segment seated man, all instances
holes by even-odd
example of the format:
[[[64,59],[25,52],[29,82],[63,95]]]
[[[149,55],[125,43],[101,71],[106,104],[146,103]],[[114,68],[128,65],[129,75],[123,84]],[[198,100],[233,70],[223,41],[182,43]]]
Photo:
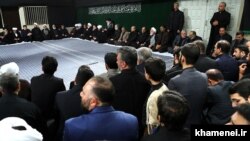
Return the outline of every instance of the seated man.
[[[236,37],[235,38],[232,42],[231,47],[231,53],[232,55],[235,48],[236,47],[241,45],[245,45],[246,44],[248,40],[247,41],[244,37],[244,32],[240,31],[236,33]]]
[[[202,38],[198,36],[197,36],[195,31],[190,31],[188,37],[188,42],[191,43],[198,40],[202,40]]]
[[[23,25],[23,29],[21,31],[21,35],[22,41],[23,41],[27,42],[32,41],[32,35],[31,31],[27,28],[27,25]]]
[[[160,123],[161,126],[156,130],[154,134],[146,137],[141,141],[168,141],[166,140],[173,141],[189,141],[190,139],[190,134],[189,130],[184,128],[184,126],[190,112],[189,106],[187,100],[180,94],[176,92],[172,91],[164,91],[162,95],[158,97],[157,103],[158,111],[158,119],[161,124]]]
[[[117,41],[114,42],[116,46],[117,45],[124,45],[125,43],[126,41],[127,43],[128,38],[130,33],[128,32],[124,26],[121,28],[121,31],[120,36]]]
[[[131,29],[131,31],[128,37],[127,41],[125,41],[125,45],[135,47],[137,47],[137,42],[136,44],[138,37],[138,32],[136,30],[136,26],[132,26]]]
[[[177,35],[174,40],[173,43],[173,48],[174,50],[179,47],[181,47],[188,43],[189,39],[188,41],[187,32],[184,30],[183,29],[180,33],[180,35]]]
[[[169,39],[169,35],[166,29],[166,26],[162,25],[160,28],[160,34],[159,32],[157,42],[155,48],[152,48],[153,51],[165,52],[168,51],[168,45],[167,47]]]
[[[231,44],[232,42],[232,36],[227,33],[225,27],[221,27],[219,30],[219,34],[215,37],[215,41],[214,43],[215,45],[218,41],[222,40],[225,40]]]
[[[146,47],[153,49],[151,48],[155,48],[157,38],[156,35],[157,31],[156,28],[152,27],[151,26],[150,33],[150,34],[146,42],[146,45],[144,46],[148,46]]]
[[[143,26],[140,33],[139,34],[138,39],[136,43],[137,43],[137,46],[135,47],[144,47],[146,45],[146,41],[147,41],[149,35],[145,26]]]
[[[114,98],[114,88],[111,82],[107,79],[100,77],[93,77],[85,84],[80,94],[83,108],[84,108],[90,111],[90,113],[86,115],[81,116],[67,120],[65,124],[64,135],[64,141],[79,141],[108,140],[127,140],[132,141],[138,139],[138,122],[136,117],[132,115],[119,111],[115,111],[111,104]]]

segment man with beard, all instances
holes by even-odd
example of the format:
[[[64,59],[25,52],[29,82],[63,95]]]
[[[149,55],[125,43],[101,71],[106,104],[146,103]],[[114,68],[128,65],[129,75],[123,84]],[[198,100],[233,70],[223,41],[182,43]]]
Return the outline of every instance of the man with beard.
[[[240,31],[236,33],[236,37],[235,38],[232,42],[231,47],[231,54],[233,54],[234,50],[234,48],[241,45],[245,45],[248,41],[248,40],[244,38],[244,32]]]
[[[113,102],[115,90],[112,84],[109,80],[102,77],[93,77],[85,84],[80,94],[83,108],[91,112],[86,115],[82,115],[78,117],[67,120],[65,124],[64,133],[64,141],[68,141],[97,140],[137,140],[138,136],[138,122],[136,117],[132,115],[119,111],[115,111],[111,104]]]
[[[218,10],[218,12],[214,13],[214,14],[211,20],[210,19],[211,29],[209,42],[208,44],[206,53],[207,55],[211,55],[212,51],[212,50],[213,49],[215,42],[216,44],[215,39],[219,34],[219,30],[222,26],[223,28],[224,26],[225,30],[230,23],[230,16],[232,15],[225,10],[226,6],[226,3],[225,2],[221,2],[219,5]]]
[[[34,28],[32,30],[32,35],[33,41],[42,41],[43,40],[43,36],[42,32],[39,27],[37,23],[34,23]]]

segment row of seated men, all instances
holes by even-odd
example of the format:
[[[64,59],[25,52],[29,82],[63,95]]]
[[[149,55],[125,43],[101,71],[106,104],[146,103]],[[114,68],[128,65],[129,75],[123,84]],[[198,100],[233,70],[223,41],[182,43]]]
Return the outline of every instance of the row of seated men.
[[[107,43],[118,45],[125,45],[132,46],[136,48],[146,46],[153,49],[154,51],[158,51],[163,52],[168,51],[172,53],[173,48],[177,46],[181,46],[187,43],[202,39],[201,37],[197,36],[195,31],[191,31],[188,37],[186,31],[182,31],[182,33],[176,37],[174,41],[170,40],[170,37],[165,26],[161,26],[158,33],[156,28],[152,27],[148,33],[147,27],[142,27],[140,32],[137,31],[136,26],[132,26],[130,32],[124,27],[120,27],[117,23],[113,28],[115,29],[110,30],[99,25],[92,24],[90,23],[82,25],[83,24],[76,24],[72,31],[68,32],[62,24],[60,28],[58,28],[53,24],[51,30],[44,24],[42,31],[35,22],[33,30],[28,30],[26,25],[24,25],[22,30],[19,31],[17,28],[13,28],[12,30],[4,29],[3,35],[0,36],[0,40],[1,44],[8,44],[15,43],[23,41],[39,41],[53,39],[59,39],[69,37],[75,37],[89,40],[93,40],[102,43]]]
[[[79,67],[72,89],[65,91],[65,87],[62,78],[57,78],[54,74],[58,64],[55,58],[47,56],[43,58],[42,63],[43,74],[35,76],[31,79],[29,94],[23,94],[20,92],[30,86],[26,81],[20,79],[21,85],[19,88],[16,75],[19,69],[15,69],[10,77],[6,71],[14,70],[9,68],[10,64],[1,67],[2,74],[0,78],[0,83],[3,95],[0,99],[0,105],[1,119],[12,116],[21,117],[33,127],[42,133],[45,139],[50,140],[78,141],[85,140],[137,140],[141,139],[146,140],[158,139],[165,140],[168,138],[175,140],[185,140],[191,138],[188,130],[192,124],[249,124],[249,116],[245,116],[245,113],[235,111],[234,107],[240,107],[240,104],[250,102],[249,71],[250,54],[248,52],[246,62],[239,65],[235,59],[230,56],[230,43],[224,40],[216,42],[214,53],[217,59],[213,60],[205,56],[205,44],[201,41],[197,41],[193,43],[189,43],[176,50],[174,54],[174,67],[166,71],[166,66],[164,61],[158,58],[152,57],[152,50],[148,48],[140,48],[137,52],[134,48],[128,47],[122,47],[118,49],[117,53],[107,53],[104,58],[106,64],[107,72],[97,77],[93,77],[94,73],[89,67],[84,65]],[[168,104],[167,99],[176,99],[176,105]],[[20,97],[24,96],[34,104],[16,96],[17,92]],[[241,114],[244,120],[237,119],[237,114]],[[166,95],[171,95],[175,98],[166,98]],[[10,86],[10,82],[17,82]],[[173,105],[176,110],[171,110]],[[16,64],[11,63],[16,67],[17,68]],[[124,111],[119,112],[115,110]]]
[[[60,39],[70,37],[69,34],[68,30],[66,29],[64,25],[61,25],[60,28],[57,28],[56,25],[53,24],[50,30],[47,26],[48,25],[43,25],[43,29],[41,30],[36,22],[35,24],[34,22],[34,28],[31,30],[30,31],[27,27],[27,25],[24,25],[22,30],[18,30],[18,28],[14,27],[13,26],[12,30],[5,28],[4,27],[3,31],[0,36],[0,44],[7,44],[18,43],[23,41],[27,42],[32,41],[40,41],[54,39]]]

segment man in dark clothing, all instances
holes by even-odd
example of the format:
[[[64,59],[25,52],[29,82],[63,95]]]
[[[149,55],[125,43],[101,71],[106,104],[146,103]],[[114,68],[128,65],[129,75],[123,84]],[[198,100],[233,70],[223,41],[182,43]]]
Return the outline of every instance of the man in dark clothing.
[[[148,39],[149,35],[145,26],[143,28],[142,26],[141,32],[139,34],[137,42],[137,47],[145,47],[147,39]]]
[[[168,44],[169,38],[169,34],[166,30],[166,28],[163,24],[160,28],[160,33],[158,34],[158,38],[156,42],[157,42],[155,47],[152,48],[153,51],[165,52],[168,51]]]
[[[43,26],[42,33],[44,41],[45,40],[50,40],[51,39],[51,35],[50,30],[45,23]]]
[[[43,119],[42,118],[40,111],[34,104],[29,102],[24,99],[18,97],[18,92],[20,88],[20,83],[17,75],[16,75],[12,73],[5,73],[0,75],[0,85],[3,95],[0,99],[0,120],[1,120],[7,117],[19,117],[23,119],[30,125],[34,128],[41,132],[43,135],[45,140],[47,140],[46,130],[46,125]]]
[[[60,35],[62,38],[66,38],[69,37],[69,33],[67,29],[66,29],[64,25],[60,25],[62,26],[58,29]]]
[[[127,41],[125,41],[126,45],[128,46],[137,47],[137,42],[136,44],[138,37],[138,32],[136,30],[136,26],[132,26],[131,29],[131,31],[128,37]]]
[[[12,34],[13,38],[12,36],[13,42],[14,43],[18,43],[22,41],[21,39],[21,35],[18,29],[19,28],[13,27],[12,30]]]
[[[190,31],[188,37],[188,42],[191,43],[198,40],[202,40],[202,39],[199,35],[198,37],[195,31]]]
[[[170,45],[171,44],[177,35],[182,31],[184,23],[184,14],[183,12],[179,10],[179,3],[175,2],[177,3],[174,3],[173,10],[170,15],[169,18],[168,29],[169,27],[168,32],[170,32],[170,43],[171,41]]]
[[[82,89],[82,88],[89,79],[94,76],[94,75],[93,71],[87,66],[83,65],[78,69],[78,72],[75,78],[75,84],[71,90],[70,88],[70,90],[57,93],[56,98],[55,106],[56,105],[57,122],[59,122],[59,125],[57,135],[57,137],[60,141],[62,138],[64,126],[65,121],[70,118],[79,116],[88,112],[86,110],[85,112],[81,106],[81,100],[80,93]]]
[[[32,30],[32,37],[33,41],[42,41],[43,40],[43,36],[42,32],[38,26],[37,23],[34,23],[34,28]]]
[[[183,95],[187,100],[190,106],[191,111],[186,123],[186,126],[189,127],[194,124],[201,124],[202,119],[201,118],[202,113],[204,104],[205,104],[208,84],[207,77],[205,74],[198,71],[194,68],[194,65],[198,59],[200,54],[200,50],[195,44],[191,43],[184,45],[181,50],[181,55],[180,59],[182,66],[183,72],[179,75],[176,76],[169,81],[168,85],[168,89],[176,91]]]
[[[110,79],[115,87],[116,93],[114,100],[114,104],[113,104],[115,109],[130,113],[131,114],[135,115],[138,119],[139,125],[139,132],[140,137],[141,137],[143,133],[142,122],[142,117],[143,105],[146,99],[148,92],[149,94],[150,87],[149,83],[146,80],[144,76],[139,73],[136,69],[137,59],[137,53],[135,49],[130,47],[123,47],[118,49],[117,58],[117,62],[118,66],[121,71],[121,73],[115,76],[110,78]]]
[[[27,30],[27,25],[23,25],[23,29],[21,31],[21,37],[22,41],[23,41],[27,42],[32,41],[32,34],[30,30],[28,28]]]
[[[214,53],[213,53],[215,57],[217,57],[216,61],[217,67],[222,73],[224,77],[225,80],[230,81],[234,81],[234,82],[238,81],[239,72],[238,63],[234,58],[229,55],[230,49],[230,45],[227,41],[223,40],[219,41],[218,41],[215,46]]]
[[[121,29],[119,25],[117,23],[115,26],[115,30],[114,34],[108,41],[109,44],[113,44],[118,41],[119,38],[121,34]]]
[[[235,38],[232,42],[231,47],[231,54],[233,54],[235,46],[236,47],[242,45],[246,45],[246,44],[248,40],[244,38],[244,32],[240,31],[236,33],[236,37]]]
[[[211,20],[210,21],[211,27],[212,25],[211,29],[209,41],[207,48],[206,54],[209,55],[213,54],[212,53],[212,50],[214,47],[215,42],[216,44],[215,39],[218,34],[219,34],[219,30],[222,26],[223,27],[226,29],[230,23],[230,16],[232,15],[225,10],[226,6],[226,3],[225,2],[221,2],[219,5],[218,9],[219,11],[215,13],[214,14]]]
[[[234,112],[228,92],[229,88],[234,84],[230,81],[224,81],[223,75],[222,74],[219,70],[215,69],[211,69],[207,71],[206,74],[208,78],[208,86],[209,84],[208,91],[207,100],[205,105],[204,114],[204,119],[205,123],[210,124],[215,124],[224,125],[231,120],[230,119],[231,116]]]
[[[229,42],[231,45],[232,40],[232,36],[227,33],[224,27],[222,27],[219,29],[219,33],[215,38],[214,46],[218,41],[222,40],[225,40]]]
[[[197,41],[195,41],[194,44],[198,45],[196,46],[200,48],[200,54],[199,58],[195,64],[194,67],[199,71],[204,73],[208,70],[211,69],[215,69],[217,67],[216,64],[215,60],[212,59],[206,56],[205,51],[205,45],[203,41],[199,40]]]
[[[58,29],[57,29],[55,24],[52,25],[52,30],[51,28],[50,33],[51,39],[60,39],[61,37],[60,33],[59,33]]]
[[[42,67],[44,74],[42,74],[38,76],[34,76],[31,80],[31,90],[32,92],[31,97],[31,101],[38,106],[41,110],[42,114],[45,118],[47,120],[54,118],[54,107],[55,97],[57,93],[58,92],[66,90],[63,82],[63,79],[55,77],[54,74],[55,70],[56,71],[58,64],[56,59],[52,57],[48,56],[47,56],[43,58],[42,63]]]

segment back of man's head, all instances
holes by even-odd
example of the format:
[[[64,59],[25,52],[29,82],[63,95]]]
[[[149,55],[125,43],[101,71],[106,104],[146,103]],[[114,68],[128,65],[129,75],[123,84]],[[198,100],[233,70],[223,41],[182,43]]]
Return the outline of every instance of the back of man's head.
[[[90,78],[94,76],[94,72],[87,66],[85,65],[83,65],[79,67],[76,77],[75,81],[76,85],[81,86],[81,87],[84,86],[84,85]]]
[[[57,60],[53,57],[49,56],[45,56],[42,60],[42,67],[45,74],[48,74],[53,75],[54,73],[57,69],[58,64]]]
[[[242,97],[245,99],[248,99],[250,96],[250,79],[245,79],[241,80],[237,82],[234,84],[233,85],[229,90],[229,94],[231,95],[237,93]]]
[[[148,74],[150,78],[154,80],[155,81],[161,81],[163,78],[165,74],[166,66],[165,62],[162,59],[158,58],[148,58],[150,59],[146,60],[145,64],[145,68],[146,74]]]
[[[117,54],[112,52],[108,53],[107,53],[104,58],[105,62],[105,63],[108,67],[110,69],[118,69],[117,62]]]
[[[151,57],[152,57],[152,50],[150,48],[144,47],[142,47],[137,50],[138,58],[138,64],[140,64],[144,62]]]
[[[224,54],[228,54],[230,51],[230,43],[228,41],[224,40],[221,40],[216,43],[216,47],[219,49],[221,49],[221,52]]]
[[[241,104],[239,106],[235,107],[236,112],[242,116],[246,121],[247,119],[248,124],[246,125],[250,125],[250,103],[245,103]]]
[[[160,96],[159,95],[157,104],[158,110],[158,114],[160,117],[160,122],[163,123],[168,130],[182,130],[184,126],[190,111],[190,109],[187,101],[182,95],[177,92],[173,91],[166,91],[162,93],[164,94]]]
[[[200,52],[200,54],[205,54],[206,48],[204,42],[202,40],[198,40],[193,42],[198,48],[199,46]]]
[[[181,50],[181,54],[185,57],[186,61],[186,64],[190,65],[194,65],[198,59],[200,55],[200,49],[193,43],[187,43],[189,44],[184,45]]]
[[[214,80],[214,81],[218,82],[225,79],[224,78],[224,77],[222,73],[217,69],[208,69],[210,70],[206,71],[206,76],[207,74],[208,79]]]
[[[115,92],[112,82],[109,79],[97,76],[94,77],[93,77],[88,81],[93,81],[95,84],[92,89],[92,91],[97,98],[104,104],[106,104],[111,105],[113,101]]]
[[[118,49],[118,54],[120,54],[121,60],[122,60],[127,64],[129,68],[135,68],[137,64],[137,52],[135,48],[131,47],[124,46],[126,47],[122,47]]]
[[[19,80],[18,76],[12,73],[4,73],[0,75],[0,87],[3,94],[13,93],[18,91],[19,87]]]

